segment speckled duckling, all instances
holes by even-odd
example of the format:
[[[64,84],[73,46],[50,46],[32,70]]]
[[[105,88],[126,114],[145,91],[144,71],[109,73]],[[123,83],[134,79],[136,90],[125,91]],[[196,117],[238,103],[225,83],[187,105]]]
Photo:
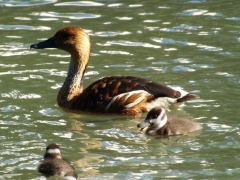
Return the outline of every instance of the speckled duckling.
[[[164,108],[159,107],[155,107],[149,111],[146,117],[146,119],[136,126],[142,130],[146,127],[148,127],[145,134],[153,136],[160,135],[176,135],[187,134],[194,131],[200,130],[202,127],[199,123],[195,122],[190,119],[182,118],[172,118],[168,119]]]
[[[44,155],[44,161],[40,164],[38,168],[38,172],[43,174],[43,175],[47,177],[54,176],[62,177],[63,179],[64,180],[75,180],[77,179],[77,175],[74,170],[74,169],[70,163],[61,156],[60,150],[58,145],[54,144],[50,144],[46,147],[46,151]]]

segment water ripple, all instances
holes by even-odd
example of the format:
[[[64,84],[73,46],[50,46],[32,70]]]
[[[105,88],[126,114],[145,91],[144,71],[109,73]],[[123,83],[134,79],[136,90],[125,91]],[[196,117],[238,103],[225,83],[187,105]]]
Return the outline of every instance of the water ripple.
[[[25,17],[15,17],[14,19],[20,20],[29,21],[31,20],[31,18]]]
[[[134,18],[130,17],[116,17],[116,19],[121,20],[132,20]]]
[[[132,8],[137,7],[142,7],[144,5],[140,4],[131,4],[133,5],[129,5],[129,7],[134,7]]]
[[[50,27],[42,26],[38,26],[34,27],[36,26],[21,25],[6,25],[0,24],[0,29],[7,30],[21,30],[19,29],[24,30],[37,30],[39,31],[48,30],[52,29]]]
[[[138,46],[150,48],[161,48],[161,46],[149,44],[149,43],[136,42],[126,41],[121,40],[117,41],[108,41],[104,44],[106,45],[106,44],[110,45],[114,45],[129,46],[133,46],[137,47]]]
[[[58,125],[65,126],[66,125],[66,121],[64,120],[55,121],[41,120],[40,120],[35,121],[42,124],[55,125],[55,126]]]
[[[181,24],[181,25],[170,28],[161,28],[160,31],[167,32],[183,32],[187,30],[189,30],[194,31],[199,29],[203,27],[201,26],[193,26],[185,24]]]
[[[192,72],[196,71],[194,70],[196,69],[192,69],[192,68],[180,65],[176,66],[172,68],[174,72],[175,71],[178,72],[179,71]]]
[[[2,112],[8,112],[15,111],[20,109],[20,107],[15,105],[7,105],[9,106],[1,107],[0,110],[2,110]]]
[[[207,51],[222,51],[223,49],[224,48],[211,46],[200,44],[197,45],[197,46],[200,50]]]
[[[8,56],[25,55],[34,54],[38,53],[36,51],[26,50],[26,45],[21,43],[20,43],[13,42],[9,43],[5,45],[0,45],[0,55],[3,56]],[[2,66],[1,64],[0,66]]]
[[[89,7],[98,6],[103,6],[104,4],[96,2],[90,1],[79,1],[77,2],[67,2],[54,4],[54,6],[91,6]]]
[[[32,99],[41,98],[41,95],[40,95],[33,93],[24,94],[22,93],[18,90],[13,90],[8,93],[1,93],[1,96],[4,98],[20,99]]]
[[[129,52],[121,51],[100,51],[101,53],[110,54],[115,54],[128,55],[134,55],[130,53]]]
[[[27,1],[11,0],[12,1],[4,0],[0,2],[0,5],[10,7],[16,7],[31,6],[37,6],[46,4],[50,4],[58,1],[56,0],[41,0]]]
[[[187,58],[179,58],[172,60],[176,63],[177,62],[185,64],[192,63],[193,61]]]
[[[109,4],[108,7],[118,7],[122,5],[121,3],[116,3],[112,4]]]
[[[227,77],[234,77],[235,75],[227,73],[228,72],[217,72],[214,74]]]
[[[178,44],[188,46],[194,46],[198,44],[196,43],[184,41],[178,41],[173,39],[167,38],[152,38],[152,40],[161,44]]]
[[[207,10],[197,9],[189,9],[191,10],[186,10],[180,13],[177,13],[177,15],[188,16],[196,16],[206,14],[204,13],[209,12]]]
[[[29,15],[36,16],[45,17],[50,18],[48,17],[57,18],[61,18],[74,19],[78,20],[81,19],[98,18],[102,16],[100,15],[93,14],[87,13],[65,13],[49,12],[34,12]],[[49,19],[43,18],[45,19],[40,19],[38,20],[42,20],[45,21]],[[50,19],[50,20],[54,20],[55,19]],[[59,19],[56,19],[56,21],[57,20]]]
[[[135,149],[132,147],[126,146],[114,141],[103,141],[102,144],[102,146],[104,149],[111,150],[121,153],[141,153],[141,151],[137,149]]]
[[[62,114],[59,110],[50,108],[45,108],[41,110],[40,109],[39,113],[45,116],[52,117],[60,117]]]
[[[61,131],[59,132],[54,132],[53,134],[59,137],[70,139],[72,138],[73,134],[72,132],[65,132]]]
[[[157,19],[155,20],[145,20],[142,22],[149,23],[153,23],[161,21]]]
[[[113,32],[109,31],[107,32],[97,32],[94,34],[100,37],[108,37],[113,36],[124,35],[128,35],[132,33],[128,31],[119,32],[121,31],[117,32],[111,31]]]

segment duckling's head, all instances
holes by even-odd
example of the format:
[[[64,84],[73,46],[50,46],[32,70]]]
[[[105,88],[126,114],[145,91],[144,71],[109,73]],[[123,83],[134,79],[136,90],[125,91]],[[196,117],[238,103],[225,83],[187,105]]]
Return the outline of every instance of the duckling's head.
[[[56,34],[52,37],[44,41],[37,43],[31,45],[30,48],[38,49],[51,48],[56,48],[67,51],[68,52],[72,55],[88,53],[89,55],[90,51],[90,42],[89,37],[81,28],[75,27],[66,27],[57,31]]]
[[[167,121],[167,116],[164,108],[160,107],[156,107],[152,109],[148,112],[148,113],[144,121],[143,121],[139,124],[137,126],[139,129],[140,127],[142,131],[145,127],[151,126],[152,129],[159,129],[165,125]]]
[[[53,159],[57,158],[58,159],[62,159],[62,157],[60,151],[59,146],[55,144],[50,144],[46,147],[46,151],[44,155],[44,159]]]

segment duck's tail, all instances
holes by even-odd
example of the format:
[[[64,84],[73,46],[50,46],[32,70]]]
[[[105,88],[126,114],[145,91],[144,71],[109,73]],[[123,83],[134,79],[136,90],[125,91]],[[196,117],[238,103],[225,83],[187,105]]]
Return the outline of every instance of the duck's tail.
[[[177,99],[177,102],[184,102],[193,100],[201,98],[197,95],[195,94],[188,94],[186,95],[181,98]]]

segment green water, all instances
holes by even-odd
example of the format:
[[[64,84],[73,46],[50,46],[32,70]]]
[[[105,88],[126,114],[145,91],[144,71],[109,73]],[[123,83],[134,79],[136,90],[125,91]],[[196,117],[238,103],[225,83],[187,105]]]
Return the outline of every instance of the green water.
[[[239,179],[239,126],[239,99],[240,69],[239,63],[240,35],[239,14],[240,4],[238,0],[226,1],[209,0],[151,1],[76,1],[38,0],[36,1],[0,1],[0,32],[1,36],[0,49],[0,142],[1,146],[0,167],[1,179],[30,179],[34,180],[42,178],[36,169],[43,156],[46,144],[53,142],[59,144],[63,155],[73,163],[80,179],[110,179],[123,180],[147,179],[151,180],[160,179]],[[94,81],[102,77],[112,75],[132,75],[142,77],[169,85],[181,87],[190,92],[198,94],[201,98],[169,113],[175,116],[190,116],[203,125],[203,129],[199,132],[184,136],[178,136],[167,138],[158,138],[148,137],[141,133],[136,127],[145,115],[140,118],[106,115],[76,114],[64,112],[58,106],[56,102],[57,93],[67,73],[69,55],[63,51],[52,49],[39,50],[29,49],[30,44],[49,38],[59,29],[66,26],[77,26],[83,28],[91,37],[91,55],[84,81],[85,87]]]

